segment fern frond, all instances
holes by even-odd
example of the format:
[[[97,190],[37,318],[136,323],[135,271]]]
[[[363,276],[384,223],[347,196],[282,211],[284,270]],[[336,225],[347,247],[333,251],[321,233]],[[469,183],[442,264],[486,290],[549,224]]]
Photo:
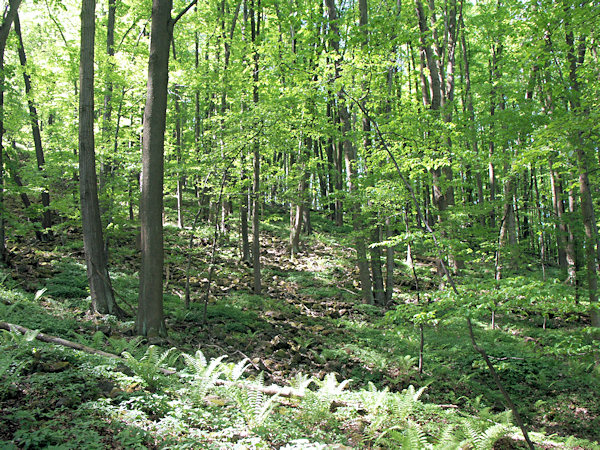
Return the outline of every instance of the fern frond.
[[[125,365],[129,367],[134,373],[136,375],[142,379],[149,389],[155,389],[158,385],[161,379],[160,368],[169,358],[173,353],[177,349],[173,348],[161,353],[159,348],[157,346],[151,345],[140,359],[136,359],[130,352],[126,351],[122,352],[122,356],[124,360]],[[175,355],[175,359],[179,357],[179,355]]]
[[[245,420],[246,425],[249,430],[253,430],[264,423],[278,403],[279,395],[268,397],[261,389],[253,389],[253,385],[243,388],[236,386],[232,386],[228,391],[229,395],[236,403]],[[254,383],[254,387],[261,388],[264,386],[264,375],[261,371]]]
[[[229,368],[229,371],[225,374],[229,380],[234,382],[239,380],[250,365],[247,358],[240,361],[234,366]]]
[[[462,429],[467,438],[460,443],[461,447],[469,444],[475,448],[481,448],[481,443],[484,438],[482,433],[475,424],[473,420],[465,419],[462,426]]]
[[[339,383],[337,382],[336,373],[329,373],[325,375],[322,381],[316,380],[320,387],[319,392],[322,394],[330,396],[335,396],[340,395],[347,385],[352,379],[346,379]]]
[[[482,435],[482,439],[480,442],[481,448],[488,449],[492,449],[497,441],[501,438],[506,436],[510,431],[508,427],[503,424],[498,423],[490,427],[485,430]]]
[[[402,444],[402,448],[405,449],[415,450],[427,447],[427,438],[425,433],[418,423],[410,421],[408,427],[404,433],[404,438]]]
[[[227,357],[224,355],[213,359],[208,363],[202,351],[198,350],[194,356],[187,354],[182,354],[185,363],[192,374],[190,382],[192,386],[192,398],[197,401],[202,401],[211,389],[215,387],[217,380],[223,375],[224,367],[221,361]]]
[[[454,433],[455,426],[449,423],[444,429],[440,437],[437,441],[438,441],[434,448],[441,450],[448,450],[455,449],[459,446]]]
[[[301,372],[295,374],[294,378],[290,379],[289,383],[292,388],[300,395],[304,395],[309,385],[315,381],[314,376],[309,376]]]

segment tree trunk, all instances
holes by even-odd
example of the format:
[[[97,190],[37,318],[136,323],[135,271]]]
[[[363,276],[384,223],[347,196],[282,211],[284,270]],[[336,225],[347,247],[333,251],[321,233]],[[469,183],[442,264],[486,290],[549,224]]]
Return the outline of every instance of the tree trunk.
[[[31,125],[38,170],[43,173],[44,171],[45,162],[37,110],[32,97],[31,79],[27,71],[27,61],[21,32],[19,16],[17,12],[14,22],[14,26],[15,32],[19,41],[19,46],[18,50],[20,62],[23,69],[23,75],[28,106]],[[52,225],[50,206],[50,198],[47,186],[44,186],[41,196],[42,204],[44,208],[42,215],[42,229],[49,229]],[[44,173],[43,180],[48,179]]]
[[[539,243],[540,259],[542,271],[543,280],[546,281],[546,255],[545,234],[543,222],[543,213],[542,215],[543,206],[540,200],[540,196],[539,191],[537,177],[534,171],[536,169],[532,167],[532,174],[534,185],[538,223],[540,229],[539,234]]]
[[[598,233],[589,178],[589,163],[582,130],[575,130],[573,134],[572,142],[576,149],[579,178],[580,198],[583,224],[585,233],[585,259],[587,272],[591,325],[595,327],[600,327],[600,313],[598,309],[598,252],[600,248],[598,241]],[[569,29],[570,23],[566,23],[567,30],[565,38],[567,46],[567,61],[569,65],[570,99],[571,112],[576,116],[587,114],[582,110],[580,98],[581,94],[578,76],[578,68],[583,63],[585,47],[576,52],[574,45],[574,33]]]
[[[93,310],[103,314],[112,314],[121,315],[121,311],[116,304],[112,290],[105,256],[97,188],[94,141],[94,63],[95,17],[95,0],[82,0],[81,21],[80,80],[79,115],[79,166],[80,200],[85,256]]]
[[[503,270],[507,262],[511,270],[517,270],[518,266],[518,250],[515,211],[513,202],[515,185],[514,177],[511,175],[506,180],[504,186],[504,199],[503,218],[500,233],[499,247],[500,256],[499,254],[500,265],[497,274],[497,279],[500,279],[501,273],[501,267]],[[507,256],[502,254],[507,252]]]
[[[555,214],[557,218],[556,229],[556,234],[558,257],[559,267],[563,270],[567,270],[566,247],[566,240],[567,232],[564,214],[565,210],[562,195],[562,184],[559,176],[553,166],[552,156],[549,160],[550,170],[550,176],[552,195],[552,203]]]
[[[386,272],[385,293],[385,297],[386,305],[389,305],[392,301],[394,285],[394,248],[391,244],[386,247]],[[385,222],[385,235],[388,240],[393,236],[393,230],[391,224],[391,219],[388,217]]]
[[[20,6],[21,0],[10,0],[8,8],[4,16],[4,20],[0,26],[0,260],[4,262],[6,259],[4,211],[4,163],[3,159],[4,149],[3,145],[4,125],[4,93],[5,89],[4,85],[5,81],[4,68],[4,57],[6,44],[11,27]]]
[[[246,154],[245,150],[242,150],[241,155],[241,173],[240,175],[242,188],[241,191],[240,212],[242,253],[241,257],[242,261],[249,264],[251,262],[250,257],[249,232],[248,221],[248,207],[250,198],[247,184],[246,165]]]
[[[382,269],[381,267],[382,251],[380,246],[376,246],[369,249],[371,262],[371,266],[373,289],[373,296],[375,304],[383,306],[386,304],[386,297],[385,293]],[[372,243],[378,243],[381,239],[381,226],[378,225],[374,227],[372,235]]]
[[[581,146],[577,151],[578,163],[580,170],[579,181],[581,204],[582,215],[585,234],[585,256],[587,273],[590,308],[591,325],[595,327],[600,327],[600,314],[598,310],[598,295],[597,264],[596,255],[598,240],[598,232],[596,226],[595,215],[593,205],[587,168],[586,156]]]
[[[502,46],[497,47],[492,44],[492,55],[489,68],[489,82],[491,86],[490,95],[490,116],[491,120],[490,127],[490,137],[488,149],[488,170],[489,192],[490,202],[492,205],[490,212],[490,226],[493,230],[496,226],[496,218],[495,205],[497,186],[494,163],[495,143],[493,139],[495,134],[494,127],[494,117],[496,110],[496,99],[497,91],[496,86],[501,75],[498,66],[498,61],[501,54]]]
[[[578,273],[582,264],[581,258],[582,254],[582,249],[581,242],[575,240],[575,236],[581,235],[578,229],[578,223],[574,221],[575,213],[577,207],[576,202],[576,194],[574,188],[572,187],[568,190],[569,202],[569,227],[568,225],[569,234],[567,250],[567,258],[571,257],[573,260],[573,264],[569,263],[568,268],[569,266],[568,282],[574,285],[575,289],[575,301],[577,305],[579,302],[579,293],[580,279]]]
[[[182,138],[182,120],[178,89],[175,86],[174,90],[175,116],[176,114],[175,123],[175,142],[178,172],[177,175],[176,197],[177,203],[177,227],[181,229],[184,227],[183,206],[183,191],[184,187],[183,178],[182,149],[183,145]]]
[[[7,152],[4,156],[6,163],[7,170],[9,171],[15,185],[20,188],[25,187],[18,173],[16,165],[13,161],[11,161]],[[21,191],[19,195],[23,204],[24,208],[26,212],[31,206],[31,202],[26,192]],[[36,227],[35,231],[37,241],[42,241],[43,239],[42,233]],[[34,223],[36,221],[28,217],[30,222]],[[13,149],[15,145],[13,141]]]
[[[355,247],[357,252],[357,265],[359,270],[359,274],[363,303],[368,304],[374,304],[374,299],[369,264],[367,256],[365,239],[363,230],[364,226],[360,214],[360,206],[353,199],[351,204],[352,216],[352,223],[354,234]],[[343,129],[344,143],[343,141],[346,170],[349,181],[348,186],[348,190],[350,195],[355,192],[355,188],[356,171],[354,166],[356,162],[356,148],[350,140],[351,125],[349,113],[345,104],[341,104],[339,108]],[[343,102],[343,95],[341,99]]]
[[[164,259],[162,215],[163,209],[164,157],[164,139],[166,120],[169,50],[173,27],[171,16],[172,0],[153,0],[146,103],[144,113],[144,119],[140,208],[142,263],[141,261],[139,303],[136,326],[138,334],[146,336],[167,335],[164,318],[163,305],[163,271]]]
[[[364,303],[373,304],[374,302],[371,279],[365,241],[363,234],[363,225],[360,216],[360,206],[356,202],[352,201],[352,223],[355,236],[355,246],[357,253],[357,263],[359,271],[359,276],[361,284],[362,298]],[[351,195],[355,189],[355,184],[356,172],[354,166],[356,159],[356,151],[355,147],[350,139],[351,127],[352,129],[349,111],[345,102],[344,94],[340,91],[338,94],[339,103],[337,109],[342,127],[342,134],[343,142],[342,146],[348,181],[348,190]],[[340,42],[340,33],[337,21],[337,12],[334,0],[325,0],[326,5],[328,12],[328,20],[331,30],[331,34],[330,43],[337,54],[341,56],[339,44]],[[337,77],[340,73],[340,60],[336,58],[335,65],[335,71]]]
[[[253,240],[252,248],[253,266],[253,290],[254,294],[260,295],[262,287],[260,260],[260,144],[257,136],[253,146],[253,165],[252,208]],[[255,11],[254,0],[250,0],[251,32],[252,43],[255,44],[260,34],[260,19],[261,9],[259,0]],[[256,108],[259,102],[259,54],[257,50],[254,51],[253,84],[253,102]]]
[[[110,142],[111,136],[112,102],[113,94],[113,83],[111,79],[112,73],[114,69],[113,57],[115,52],[114,45],[114,41],[116,14],[116,7],[115,0],[108,0],[107,30],[106,41],[106,54],[108,58],[108,69],[105,80],[104,107],[102,122],[102,144],[105,150],[100,168],[100,174],[99,187],[102,198],[100,200],[101,217],[105,219],[108,223],[112,222],[112,196],[109,192],[109,182],[113,176],[113,158],[115,157],[118,146],[115,137],[115,151],[112,155],[108,150]],[[109,249],[109,237],[105,236],[105,251],[108,261]]]

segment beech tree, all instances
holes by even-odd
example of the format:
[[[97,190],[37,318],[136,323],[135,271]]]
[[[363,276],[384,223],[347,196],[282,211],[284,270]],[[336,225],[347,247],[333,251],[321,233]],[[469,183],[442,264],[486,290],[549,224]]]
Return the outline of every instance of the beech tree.
[[[169,69],[169,52],[174,26],[179,19],[195,4],[195,0],[175,18],[171,18],[172,0],[154,0],[152,8],[152,21],[150,35],[150,53],[148,65],[148,76],[143,135],[140,211],[141,241],[141,250],[142,258],[140,274],[140,285],[137,324],[138,333],[145,336],[165,336],[167,332],[165,327],[163,307],[163,279],[164,253],[162,216],[163,212],[164,156],[164,144],[166,124],[167,92]]]
[[[86,265],[92,303],[92,309],[102,314],[110,314],[121,315],[122,311],[116,304],[107,265],[99,208],[94,141],[94,52],[95,30],[95,0],[82,0],[81,19],[80,77],[79,116],[79,178],[81,215]]]

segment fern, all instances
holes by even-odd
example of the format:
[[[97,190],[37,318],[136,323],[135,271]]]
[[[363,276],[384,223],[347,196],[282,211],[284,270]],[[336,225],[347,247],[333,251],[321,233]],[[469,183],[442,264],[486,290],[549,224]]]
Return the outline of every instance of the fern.
[[[387,402],[390,396],[389,393],[389,388],[387,387],[380,391],[377,388],[372,382],[369,382],[367,390],[362,392],[361,400],[362,400],[364,407],[368,410],[370,414],[376,416],[380,415],[380,412],[384,409]]]
[[[294,378],[290,379],[289,383],[291,388],[295,390],[300,396],[304,396],[309,385],[314,382],[314,377],[307,375],[301,372],[295,374]]]
[[[17,328],[10,324],[10,331],[2,330],[2,337],[0,343],[5,344],[10,343],[17,346],[26,344],[31,342],[35,340],[37,336],[40,332],[39,330],[28,330],[24,333],[21,333]]]
[[[325,396],[330,398],[335,397],[339,397],[351,379],[347,379],[342,381],[343,382],[338,383],[335,373],[329,373],[321,380],[315,380],[319,387],[319,393]]]
[[[125,351],[131,353],[140,346],[144,339],[142,336],[137,336],[129,341],[126,339],[122,338],[108,337],[108,343],[112,351],[116,354],[121,354]]]
[[[475,419],[464,419],[462,426],[462,429],[466,437],[460,444],[461,447],[470,447],[483,450],[493,449],[494,444],[501,438],[507,435],[512,430],[504,424],[496,423],[482,430],[480,425],[476,423]]]
[[[223,375],[223,365],[221,361],[226,358],[226,355],[213,359],[208,363],[202,351],[198,350],[194,356],[186,354],[182,355],[187,366],[192,372],[191,384],[193,388],[193,399],[200,402],[215,385],[217,380]]]
[[[223,372],[228,381],[237,382],[242,376],[249,366],[248,360],[249,359],[245,358],[236,364],[229,364],[223,365]]]
[[[419,399],[426,387],[422,387],[417,391],[412,384],[400,394],[396,395],[393,400],[392,413],[401,420],[407,420],[412,413],[415,406],[419,403]]]
[[[162,384],[163,378],[160,373],[160,369],[169,362],[175,362],[170,359],[172,352],[177,349],[173,348],[161,353],[159,347],[152,345],[149,346],[144,355],[138,360],[130,353],[126,351],[122,353],[124,359],[125,365],[131,369],[135,375],[142,380],[149,390],[154,391]]]
[[[232,387],[229,391],[231,398],[235,401],[241,412],[248,430],[253,430],[263,425],[278,403],[279,395],[269,396],[260,390],[264,385],[264,377],[261,371],[256,380],[254,386],[260,389],[253,389],[253,385],[246,388]]]
[[[460,447],[456,437],[454,432],[455,428],[451,423],[445,427],[434,448],[440,450],[452,450]]]
[[[362,405],[368,412],[366,419],[370,421],[369,425],[364,429],[364,441],[369,442],[376,439],[379,440],[378,435],[381,439],[384,436],[379,434],[385,421],[390,421],[387,405],[391,396],[387,387],[380,391],[376,387],[372,382],[369,382],[367,390],[361,392],[359,397]]]
[[[398,425],[386,429],[374,442],[374,447],[381,445],[391,448],[400,448],[410,450],[417,450],[431,447],[427,441],[427,436],[419,424],[411,421],[408,421],[406,428],[405,427]]]

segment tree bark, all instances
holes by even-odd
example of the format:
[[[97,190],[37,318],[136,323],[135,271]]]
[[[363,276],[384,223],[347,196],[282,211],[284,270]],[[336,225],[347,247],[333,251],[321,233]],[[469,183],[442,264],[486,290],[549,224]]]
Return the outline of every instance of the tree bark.
[[[369,249],[370,254],[374,303],[383,307],[386,303],[386,297],[385,293],[382,268],[381,267],[382,251],[380,246],[376,246]],[[379,224],[373,228],[372,237],[372,243],[378,243],[381,239],[381,226]]]
[[[167,332],[164,319],[163,304],[163,273],[164,259],[162,215],[163,211],[164,155],[164,139],[166,120],[169,51],[173,28],[171,16],[172,0],[153,0],[152,13],[150,52],[148,70],[147,94],[144,115],[140,209],[141,231],[141,259],[139,305],[136,325],[138,334],[146,336],[165,336]]]
[[[551,156],[549,160],[550,170],[550,178],[552,194],[552,203],[555,214],[557,218],[556,225],[556,234],[558,258],[559,267],[565,271],[567,267],[566,250],[566,238],[567,232],[564,214],[565,210],[564,205],[564,201],[562,197],[562,185],[560,177],[554,168],[553,158]]]
[[[511,175],[505,180],[504,189],[504,199],[503,218],[501,226],[498,252],[502,253],[498,257],[500,263],[497,273],[497,279],[501,278],[501,271],[508,262],[510,270],[516,270],[518,267],[518,250],[516,226],[515,211],[513,201],[515,185],[514,177]],[[508,255],[502,255],[505,251]]]
[[[598,252],[600,248],[598,241],[598,234],[589,177],[589,164],[587,151],[582,130],[574,130],[572,140],[576,149],[579,178],[580,197],[582,217],[585,234],[585,258],[587,273],[591,323],[593,327],[600,327],[600,313],[598,307]],[[582,109],[580,97],[581,93],[580,83],[578,77],[578,68],[583,63],[585,47],[575,50],[573,31],[569,28],[571,24],[566,20],[566,33],[565,38],[567,46],[567,62],[569,66],[570,97],[569,101],[572,113],[576,116],[587,114]]]
[[[5,80],[4,69],[4,57],[6,44],[11,27],[20,6],[22,0],[9,0],[8,10],[4,13],[4,19],[0,27],[0,261],[6,261],[6,246],[4,214],[4,163],[3,159],[4,149],[3,145],[4,125],[4,84]]]
[[[18,50],[20,63],[23,69],[23,75],[29,113],[36,157],[38,171],[42,172],[43,180],[48,178],[43,174],[44,170],[45,162],[37,110],[33,98],[30,75],[28,73],[27,64],[27,60],[21,32],[19,16],[17,12],[14,21],[14,26],[15,32],[19,41],[19,46]],[[41,195],[42,204],[44,209],[42,215],[42,229],[49,229],[52,225],[50,206],[50,198],[47,186],[44,186]]]
[[[393,295],[394,283],[394,248],[391,244],[386,247],[386,270],[385,293],[385,300],[388,305],[391,303]],[[385,222],[385,235],[388,240],[393,236],[393,230],[391,224],[391,219],[388,217]]]
[[[102,146],[106,149],[104,153],[100,168],[100,174],[99,187],[102,197],[100,201],[101,216],[109,223],[112,222],[112,195],[108,192],[109,182],[113,175],[113,159],[116,154],[117,147],[117,143],[115,138],[115,153],[111,155],[107,150],[110,146],[113,90],[113,83],[111,79],[111,73],[114,68],[114,64],[112,60],[115,53],[114,43],[115,35],[116,7],[115,0],[108,0],[108,6],[106,44],[106,52],[108,59],[108,70],[105,77],[105,85],[102,124]],[[109,249],[109,236],[105,237],[105,250],[108,261]]]
[[[262,283],[260,261],[260,147],[259,138],[257,137],[253,146],[253,170],[252,203],[252,224],[253,240],[252,247],[253,269],[253,290],[254,294],[261,295]],[[254,0],[250,0],[251,32],[252,43],[255,44],[260,34],[261,14],[260,0],[255,9]],[[254,62],[253,69],[253,102],[256,108],[259,102],[259,52],[255,49],[253,58]]]
[[[249,237],[248,216],[248,207],[250,198],[247,180],[248,178],[246,174],[246,154],[245,150],[242,150],[241,155],[241,171],[240,176],[242,188],[241,191],[240,212],[241,242],[242,245],[241,260],[246,263],[251,264]]]
[[[175,116],[176,114],[175,125],[175,142],[177,162],[177,167],[178,171],[177,176],[176,196],[177,202],[177,227],[181,229],[184,227],[184,218],[183,213],[184,209],[183,204],[184,176],[183,178],[182,150],[183,146],[182,137],[182,117],[179,99],[179,93],[177,87],[174,90]]]
[[[94,51],[95,29],[95,0],[82,0],[81,21],[80,78],[79,115],[79,172],[80,200],[84,247],[87,271],[93,310],[103,314],[110,314],[121,315],[122,311],[116,305],[108,272],[103,239],[98,198],[94,143]]]

